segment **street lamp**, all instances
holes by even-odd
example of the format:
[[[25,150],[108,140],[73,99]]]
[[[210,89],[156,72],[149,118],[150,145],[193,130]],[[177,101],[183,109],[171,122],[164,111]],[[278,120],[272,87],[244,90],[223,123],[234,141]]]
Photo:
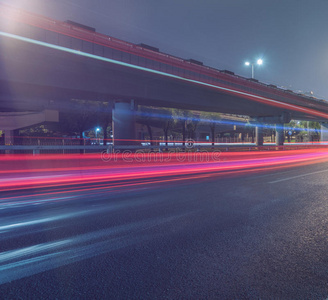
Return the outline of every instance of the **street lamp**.
[[[95,130],[96,139],[96,143],[97,143],[97,139],[98,133],[100,130],[100,129],[98,126]]]
[[[254,79],[254,66],[255,64],[259,65],[262,65],[263,64],[263,60],[261,59],[259,59],[255,62],[257,63],[253,62],[252,63],[248,61],[245,62],[246,67],[247,66],[250,66],[251,64],[252,70],[252,77],[250,78]]]

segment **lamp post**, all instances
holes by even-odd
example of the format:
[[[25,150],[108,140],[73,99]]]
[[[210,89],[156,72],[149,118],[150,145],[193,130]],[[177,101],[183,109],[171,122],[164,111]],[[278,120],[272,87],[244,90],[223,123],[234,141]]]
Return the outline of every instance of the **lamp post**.
[[[96,138],[96,142],[98,145],[98,139],[97,141],[98,133],[100,130],[100,129],[98,126],[95,131]]]
[[[252,77],[250,78],[254,79],[254,66],[255,64],[259,65],[262,65],[263,64],[263,60],[261,59],[259,59],[255,62],[257,63],[253,62],[252,63],[248,61],[245,62],[246,67],[247,66],[250,66],[251,64],[252,70]]]
[[[100,128],[98,126],[95,131],[96,135],[96,139],[97,137],[97,135],[100,130]]]

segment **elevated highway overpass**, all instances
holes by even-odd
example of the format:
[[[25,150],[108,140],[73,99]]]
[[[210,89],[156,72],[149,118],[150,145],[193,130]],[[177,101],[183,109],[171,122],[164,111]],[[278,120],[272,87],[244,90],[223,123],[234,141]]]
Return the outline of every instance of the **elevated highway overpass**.
[[[62,22],[16,9],[5,5],[0,5],[0,112],[22,111],[67,110],[71,99],[114,101],[113,116],[114,139],[133,139],[134,109],[136,105],[142,105],[227,113],[252,116],[258,123],[286,124],[290,119],[320,121],[324,122],[328,120],[328,102],[298,94],[256,81],[238,76],[231,72],[219,70],[205,66],[200,62],[190,59],[184,59],[163,53],[154,47],[129,43],[97,32],[93,29],[70,22]],[[277,131],[277,143],[281,144],[281,125]],[[258,126],[258,144],[261,144],[261,130]]]

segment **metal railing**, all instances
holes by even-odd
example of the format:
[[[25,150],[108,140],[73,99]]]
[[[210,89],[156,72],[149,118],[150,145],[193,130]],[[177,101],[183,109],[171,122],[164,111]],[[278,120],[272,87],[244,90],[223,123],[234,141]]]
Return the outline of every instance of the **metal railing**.
[[[185,143],[185,146],[181,143],[169,143],[167,146],[164,142],[157,145],[144,144],[142,145],[96,145],[97,144],[91,145],[0,145],[0,154],[32,154],[36,155],[41,154],[75,154],[100,153],[104,152],[111,153],[129,151],[133,152],[138,151],[160,152],[169,151],[235,151],[265,151],[286,150],[290,150],[314,148],[328,148],[328,143],[286,143],[282,146],[278,146],[272,143],[268,143],[261,146],[257,146],[253,143],[216,143],[213,145],[210,143],[195,143],[191,144]]]

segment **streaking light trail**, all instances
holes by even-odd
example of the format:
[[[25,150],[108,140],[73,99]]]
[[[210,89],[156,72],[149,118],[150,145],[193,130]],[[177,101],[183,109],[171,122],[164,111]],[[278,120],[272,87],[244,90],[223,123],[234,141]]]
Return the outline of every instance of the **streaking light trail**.
[[[15,248],[7,247],[0,252],[0,284],[6,283],[96,256],[150,240],[156,236],[157,229],[150,235],[146,230],[184,219],[187,215],[194,214],[193,210],[157,217],[152,216],[143,220],[132,220],[126,224],[106,223],[106,227],[92,228],[87,232],[73,226],[67,229],[67,224],[71,225],[82,219],[97,219],[100,213],[107,218],[122,211],[142,208],[149,204],[142,198],[116,198],[123,192],[132,192],[185,182],[198,181],[212,179],[217,180],[222,177],[261,173],[270,170],[286,169],[292,166],[301,166],[323,162],[328,162],[328,149],[307,149],[303,150],[235,152],[223,153],[217,152],[212,157],[205,153],[145,153],[146,159],[140,160],[139,154],[131,153],[129,162],[122,154],[109,154],[106,161],[102,160],[100,154],[82,155],[8,155],[0,156],[1,171],[0,176],[0,210],[2,214],[0,221],[0,242],[12,239],[27,241]],[[301,175],[307,176],[316,173],[326,174],[327,169]],[[36,240],[32,238],[36,236],[48,237],[46,239]],[[296,178],[285,174],[284,181]],[[100,206],[95,199],[106,199]],[[48,234],[54,230],[58,230],[56,235]],[[152,202],[157,201],[161,204],[162,199],[153,199]],[[269,184],[276,184],[272,180]],[[48,239],[50,235],[54,239]],[[25,210],[25,214],[20,213]]]
[[[304,165],[328,160],[328,151],[324,149],[307,149],[305,150],[279,151],[267,151],[237,152],[231,153],[212,152],[161,153],[131,153],[127,156],[121,153],[109,154],[102,160],[99,154],[81,156],[77,155],[42,155],[38,157],[25,155],[21,156],[5,156],[0,158],[0,162],[4,168],[0,174],[0,192],[13,191],[17,192],[32,188],[53,188],[58,186],[67,187],[77,184],[97,184],[101,186],[92,186],[96,189],[112,188],[142,185],[155,183],[161,181],[171,181],[192,179],[198,176],[215,176],[225,174],[237,174],[241,172],[258,172],[274,168],[284,168],[294,165]]]

